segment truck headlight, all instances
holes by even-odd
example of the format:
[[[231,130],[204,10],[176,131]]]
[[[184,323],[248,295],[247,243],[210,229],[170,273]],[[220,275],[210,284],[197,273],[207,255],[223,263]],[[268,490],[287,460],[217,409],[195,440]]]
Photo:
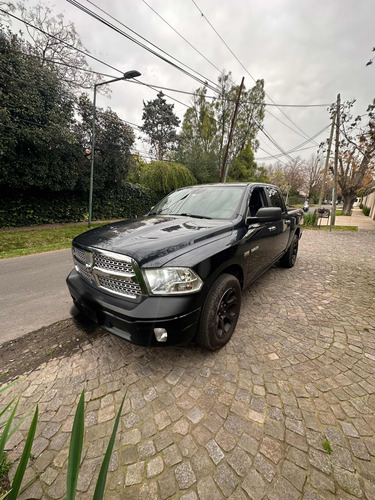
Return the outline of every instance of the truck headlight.
[[[192,270],[188,268],[178,268],[166,267],[168,268],[152,269],[143,270],[150,293],[154,295],[165,295],[172,294],[174,295],[192,293],[199,291],[202,287],[203,283],[199,276]]]

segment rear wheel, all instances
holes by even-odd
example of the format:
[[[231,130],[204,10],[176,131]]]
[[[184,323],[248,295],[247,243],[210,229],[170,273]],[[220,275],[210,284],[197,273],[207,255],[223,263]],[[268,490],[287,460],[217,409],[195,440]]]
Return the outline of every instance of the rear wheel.
[[[293,238],[292,242],[287,251],[280,260],[280,264],[282,267],[289,268],[293,267],[296,261],[297,256],[298,252],[299,237],[295,234]]]
[[[239,282],[235,276],[228,274],[222,274],[215,282],[212,286],[209,292],[202,310],[196,341],[202,346],[210,350],[214,350],[218,349],[227,343],[235,330],[239,315],[241,306],[241,288]]]

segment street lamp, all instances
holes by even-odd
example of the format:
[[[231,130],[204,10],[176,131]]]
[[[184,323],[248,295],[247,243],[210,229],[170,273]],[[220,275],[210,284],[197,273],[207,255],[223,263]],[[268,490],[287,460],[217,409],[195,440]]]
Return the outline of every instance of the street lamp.
[[[92,212],[93,185],[94,164],[95,150],[95,132],[96,110],[96,91],[98,86],[107,84],[122,80],[126,80],[140,76],[142,74],[136,70],[130,70],[132,71],[125,72],[122,77],[117,78],[107,81],[94,84],[94,90],[93,111],[92,132],[91,155],[90,181],[89,202],[89,211],[88,228],[91,228]]]

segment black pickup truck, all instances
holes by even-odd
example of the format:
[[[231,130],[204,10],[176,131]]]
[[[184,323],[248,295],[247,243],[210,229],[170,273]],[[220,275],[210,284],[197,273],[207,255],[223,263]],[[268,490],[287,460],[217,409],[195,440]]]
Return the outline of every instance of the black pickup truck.
[[[292,267],[296,259],[303,220],[303,210],[287,210],[279,189],[272,185],[256,183],[200,185],[178,189],[163,199],[145,216],[111,224],[83,233],[74,239],[72,247],[74,268],[66,280],[76,307],[108,331],[136,344],[151,346],[183,344],[194,340],[207,349],[215,350],[227,343],[235,329],[241,308],[241,291],[277,261],[284,267]]]

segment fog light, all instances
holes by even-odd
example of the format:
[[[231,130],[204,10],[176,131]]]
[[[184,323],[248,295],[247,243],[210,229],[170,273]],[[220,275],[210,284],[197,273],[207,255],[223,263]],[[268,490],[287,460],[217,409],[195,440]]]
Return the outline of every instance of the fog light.
[[[166,342],[167,340],[167,333],[166,329],[162,328],[154,328],[154,331],[156,339],[159,342]]]

